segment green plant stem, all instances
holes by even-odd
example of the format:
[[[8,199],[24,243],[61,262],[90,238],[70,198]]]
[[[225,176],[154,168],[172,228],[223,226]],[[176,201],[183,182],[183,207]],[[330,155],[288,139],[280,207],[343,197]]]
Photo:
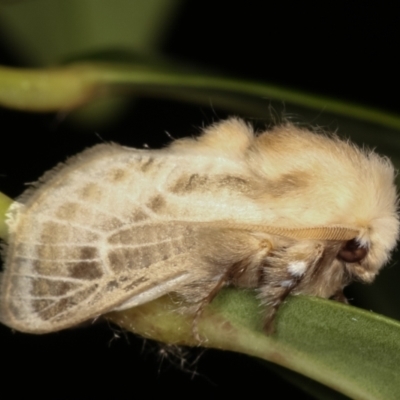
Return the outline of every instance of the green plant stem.
[[[164,94],[169,93],[182,100],[193,100],[193,92],[198,91],[196,98],[198,102],[210,102],[210,91],[215,91],[218,95],[212,102],[217,106],[219,101],[225,101],[218,96],[235,94],[260,99],[278,100],[320,111],[329,112],[358,119],[367,122],[371,122],[400,130],[400,117],[379,110],[320,96],[316,96],[257,82],[245,81],[178,70],[174,71],[167,69],[162,70],[142,64],[96,63],[76,63],[64,67],[44,69],[21,69],[0,67],[0,104],[7,107],[38,112],[51,112],[61,110],[71,110],[99,96],[131,92],[135,94]]]

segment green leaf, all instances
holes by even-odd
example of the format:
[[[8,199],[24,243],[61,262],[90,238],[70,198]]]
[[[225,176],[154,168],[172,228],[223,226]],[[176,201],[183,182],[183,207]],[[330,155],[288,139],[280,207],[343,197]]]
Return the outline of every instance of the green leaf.
[[[316,380],[352,398],[365,399],[397,399],[400,388],[398,374],[400,363],[400,323],[370,312],[336,302],[313,297],[298,296],[290,298],[279,311],[276,323],[276,332],[271,336],[266,335],[261,328],[262,315],[255,294],[249,291],[226,289],[209,306],[199,320],[199,332],[203,346],[235,351],[262,358],[298,372]],[[142,336],[169,343],[194,346],[199,344],[193,336],[192,331],[193,317],[177,313],[177,303],[166,296],[150,303],[125,311],[111,313],[107,317],[115,323]]]

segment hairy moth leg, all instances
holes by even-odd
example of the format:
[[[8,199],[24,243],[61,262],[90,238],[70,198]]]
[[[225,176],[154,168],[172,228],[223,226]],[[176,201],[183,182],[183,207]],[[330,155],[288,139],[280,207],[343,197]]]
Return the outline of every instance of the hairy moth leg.
[[[198,332],[198,322],[205,308],[217,295],[222,288],[226,286],[230,286],[250,288],[256,288],[259,284],[261,277],[260,266],[272,249],[272,245],[268,235],[263,234],[261,235],[239,230],[224,229],[222,230],[207,232],[207,237],[210,244],[205,252],[207,255],[205,258],[210,267],[209,277],[208,281],[203,283],[204,291],[208,294],[195,301],[198,305],[195,312],[195,316],[193,322],[192,331],[195,338],[200,341],[201,339]],[[219,235],[224,239],[221,243],[218,239]]]
[[[202,341],[198,331],[198,322],[206,306],[216,297],[219,292],[224,286],[228,285],[232,278],[237,273],[241,275],[244,271],[244,267],[239,264],[234,264],[223,274],[216,284],[207,295],[207,296],[200,300],[199,305],[195,313],[193,321],[192,330],[193,335],[197,341]]]
[[[264,317],[264,330],[268,333],[273,333],[274,329],[274,322],[277,311],[288,295],[295,291],[306,277],[310,279],[318,274],[323,259],[324,247],[321,242],[309,241],[299,241],[288,246],[281,247],[272,251],[266,259],[262,268],[262,281],[259,287],[259,298],[267,307],[266,313]]]
[[[233,284],[238,281],[240,281],[241,277],[245,274],[250,264],[249,260],[245,260],[234,264],[226,270],[217,283],[206,296],[201,300],[199,305],[195,313],[195,316],[193,322],[192,331],[195,338],[200,341],[201,339],[198,332],[198,322],[206,306],[213,301],[213,300],[218,294],[221,289],[226,286]]]

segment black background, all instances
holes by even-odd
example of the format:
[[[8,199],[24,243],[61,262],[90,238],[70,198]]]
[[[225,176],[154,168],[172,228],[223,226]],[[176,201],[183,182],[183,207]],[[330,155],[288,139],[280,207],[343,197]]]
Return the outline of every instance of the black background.
[[[398,61],[399,19],[397,10],[377,5],[373,2],[323,2],[313,6],[305,2],[292,3],[246,2],[239,5],[205,0],[192,0],[184,4],[172,28],[164,39],[163,52],[168,57],[229,75],[264,81],[306,91],[345,99],[398,112]],[[165,347],[141,339],[104,323],[42,336],[27,335],[15,332],[4,326],[0,327],[0,348],[3,391],[12,391],[14,397],[39,394],[41,398],[90,398],[112,396],[119,398],[132,398],[144,395],[160,394],[178,397],[198,395],[229,396],[242,393],[270,398],[302,395],[299,391],[264,368],[261,363],[246,356],[211,350],[189,350],[183,355],[196,363],[180,366],[182,350],[166,351]],[[213,108],[211,100],[209,107],[192,106],[170,101],[142,99],[132,102],[132,106],[116,124],[107,128],[83,132],[71,126],[67,115],[53,114],[39,115],[0,109],[3,151],[0,162],[0,185],[3,192],[14,198],[24,190],[24,184],[35,180],[45,171],[66,158],[95,143],[111,140],[139,148],[145,144],[154,147],[165,145],[170,141],[166,131],[175,137],[197,134],[200,126],[225,117],[225,112]],[[0,63],[17,67],[21,61],[0,38]]]

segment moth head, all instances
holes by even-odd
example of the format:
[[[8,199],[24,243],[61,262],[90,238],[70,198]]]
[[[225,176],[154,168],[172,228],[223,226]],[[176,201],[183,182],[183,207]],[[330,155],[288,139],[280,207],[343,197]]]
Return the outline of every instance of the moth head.
[[[372,282],[382,267],[389,261],[392,251],[396,245],[399,233],[399,222],[397,212],[395,212],[390,215],[371,221],[369,227],[361,230],[358,236],[354,238],[344,242],[337,254],[336,258],[345,264],[347,270],[351,275],[353,279],[367,283]]]

